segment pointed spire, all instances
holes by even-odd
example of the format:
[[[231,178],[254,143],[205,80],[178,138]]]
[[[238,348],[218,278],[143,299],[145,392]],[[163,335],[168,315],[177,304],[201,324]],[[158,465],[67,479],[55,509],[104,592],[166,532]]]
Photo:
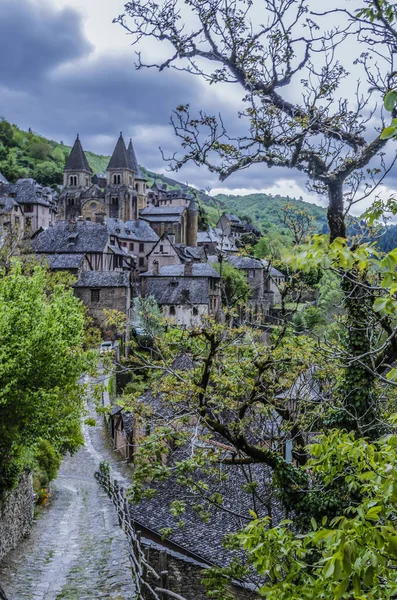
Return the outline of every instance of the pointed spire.
[[[136,157],[132,142],[132,139],[130,139],[129,145],[127,150],[130,163],[130,168],[134,171],[136,180],[137,179],[144,179]]]
[[[118,140],[109,163],[107,169],[131,169],[128,155],[126,147],[123,139],[122,132],[120,132],[120,136]]]
[[[70,154],[66,161],[65,170],[69,170],[78,171],[84,170],[89,172],[93,172],[89,165],[86,156],[84,152],[79,138],[79,134],[78,133],[76,139]]]

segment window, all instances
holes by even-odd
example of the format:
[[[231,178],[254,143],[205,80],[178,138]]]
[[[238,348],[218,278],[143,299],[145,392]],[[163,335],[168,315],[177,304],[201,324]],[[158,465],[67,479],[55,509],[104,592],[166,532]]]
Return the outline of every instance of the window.
[[[164,248],[164,246],[162,245],[160,245],[159,249],[161,254],[162,252],[163,254]]]
[[[30,228],[32,224],[32,220],[29,216],[27,219],[26,217],[26,227],[29,228]]]
[[[251,278],[255,278],[255,270],[253,269],[249,269],[248,272],[248,277]]]
[[[20,220],[19,216],[15,216],[15,223],[18,224],[19,224]]]
[[[113,205],[117,205],[118,203],[118,197],[113,197],[115,196],[111,197],[111,204]]]
[[[175,310],[175,306],[171,305],[169,311],[170,315],[175,315],[176,311]]]
[[[91,302],[99,302],[100,298],[100,290],[98,289],[91,289]]]
[[[198,314],[198,309],[197,307],[193,307],[192,312],[193,316],[197,316]]]
[[[29,204],[26,204],[24,207],[24,212],[27,213],[32,213],[33,211],[33,205]]]
[[[72,187],[73,186],[77,186],[77,176],[75,175],[71,176],[70,175],[69,182]]]
[[[139,252],[144,252],[144,245],[145,244],[141,243],[139,245]]]
[[[130,233],[131,233],[129,229],[126,229],[125,231],[128,236]]]
[[[113,177],[113,183],[116,184],[120,184],[121,182],[121,175],[119,174],[114,174]]]
[[[115,238],[114,236],[110,236],[110,244],[113,244],[111,245],[115,244]]]
[[[89,180],[87,176],[85,179],[85,184],[87,188],[89,184]]]
[[[118,233],[119,234],[121,230],[118,228],[116,228],[116,233]]]
[[[134,244],[133,243],[129,243],[129,248],[132,252],[134,249]]]
[[[216,284],[215,279],[211,278],[209,280],[209,286],[211,291],[214,291],[216,286]]]
[[[91,202],[90,206],[93,210],[94,209],[97,207],[97,203],[95,202]]]
[[[144,257],[139,257],[139,266],[144,266]]]
[[[67,205],[69,206],[73,206],[74,204],[74,198],[69,197],[68,199],[67,197]]]
[[[127,243],[125,242],[120,242],[120,244],[122,247],[126,247],[127,245]]]
[[[138,185],[136,182],[135,187],[135,189],[138,193],[138,188],[139,190]]]

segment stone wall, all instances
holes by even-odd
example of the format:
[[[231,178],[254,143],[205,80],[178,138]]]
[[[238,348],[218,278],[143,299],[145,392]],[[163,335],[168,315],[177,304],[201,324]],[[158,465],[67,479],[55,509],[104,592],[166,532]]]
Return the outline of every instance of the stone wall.
[[[12,491],[7,493],[0,501],[0,562],[6,554],[17,547],[21,540],[29,534],[33,524],[34,501],[31,475],[26,471],[21,478],[20,482]]]
[[[75,287],[75,295],[86,305],[89,314],[93,319],[97,327],[105,327],[106,317],[102,309],[114,309],[124,313],[125,315],[131,304],[130,288],[126,287],[105,287],[99,288],[99,302],[91,302],[91,288]]]
[[[153,588],[161,588],[168,589],[175,594],[180,594],[185,600],[208,600],[205,587],[201,582],[203,578],[203,572],[205,566],[187,557],[168,550],[166,551],[162,550],[157,546],[148,546],[145,553],[149,563],[157,573],[162,574],[162,581],[156,580],[147,572],[148,581]],[[257,595],[246,589],[235,586],[230,586],[229,591],[236,600],[244,600],[257,598]],[[153,600],[153,595],[149,592],[145,592],[145,600]],[[163,599],[171,597],[165,594]]]

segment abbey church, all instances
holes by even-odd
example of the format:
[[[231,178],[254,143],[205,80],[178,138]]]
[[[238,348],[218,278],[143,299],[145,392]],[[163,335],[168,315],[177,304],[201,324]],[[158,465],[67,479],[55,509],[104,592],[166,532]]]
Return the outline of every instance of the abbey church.
[[[58,220],[68,220],[80,219],[99,223],[103,223],[110,219],[118,219],[124,222],[141,219],[147,222],[159,237],[165,233],[174,236],[175,242],[192,246],[197,246],[198,212],[196,202],[191,195],[180,192],[169,191],[154,185],[147,194],[147,181],[141,172],[131,140],[127,149],[121,133],[107,167],[106,176],[92,173],[78,135],[65,165],[64,176],[64,186],[59,198],[58,207]]]

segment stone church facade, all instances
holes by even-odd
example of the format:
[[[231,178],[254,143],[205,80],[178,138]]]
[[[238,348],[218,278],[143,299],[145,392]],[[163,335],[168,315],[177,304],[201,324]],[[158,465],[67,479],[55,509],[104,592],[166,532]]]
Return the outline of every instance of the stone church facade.
[[[123,221],[139,219],[139,212],[146,207],[146,180],[142,174],[138,164],[132,143],[126,148],[122,134],[121,133],[108,165],[106,175],[106,184],[103,188],[97,183],[93,183],[93,173],[89,165],[78,135],[66,163],[64,174],[64,187],[59,199],[58,210],[58,220],[64,220],[74,219],[81,217],[85,220],[102,223],[108,218],[117,218]]]

